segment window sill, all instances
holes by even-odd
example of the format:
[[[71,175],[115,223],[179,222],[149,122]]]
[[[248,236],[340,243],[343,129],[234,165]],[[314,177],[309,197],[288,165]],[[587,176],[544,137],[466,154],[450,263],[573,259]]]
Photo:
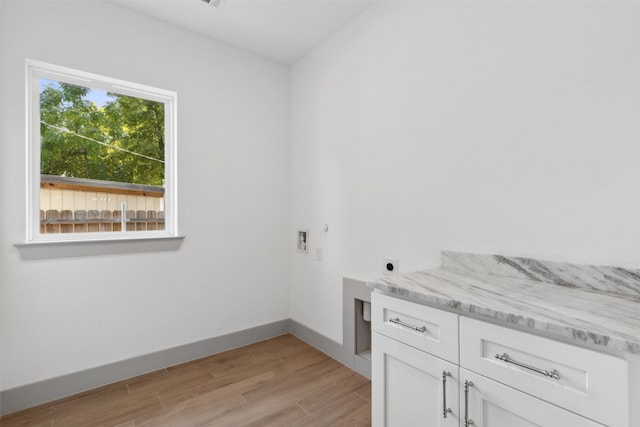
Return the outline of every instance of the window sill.
[[[150,237],[138,237],[110,239],[65,240],[35,241],[23,243],[17,243],[13,245],[18,249],[23,260],[29,260],[97,256],[103,255],[168,251],[176,251],[180,248],[185,236],[152,236]]]

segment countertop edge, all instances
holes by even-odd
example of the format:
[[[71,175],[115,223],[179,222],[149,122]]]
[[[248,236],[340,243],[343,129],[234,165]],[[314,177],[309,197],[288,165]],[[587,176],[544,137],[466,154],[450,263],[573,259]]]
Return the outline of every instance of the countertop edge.
[[[570,344],[577,345],[610,353],[640,354],[640,336],[638,342],[628,340],[618,337],[613,337],[609,335],[577,328],[564,324],[545,321],[537,319],[533,316],[529,317],[497,310],[478,305],[464,303],[451,298],[437,296],[406,290],[399,286],[384,284],[374,281],[368,281],[367,285],[370,289],[380,291],[386,294],[403,298],[410,301],[439,308],[465,316],[493,322],[506,327],[530,332]]]

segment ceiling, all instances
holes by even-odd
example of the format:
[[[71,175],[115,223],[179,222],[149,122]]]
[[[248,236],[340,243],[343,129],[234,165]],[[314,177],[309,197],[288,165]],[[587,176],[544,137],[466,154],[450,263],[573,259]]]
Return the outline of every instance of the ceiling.
[[[287,65],[293,64],[313,48],[324,41],[372,4],[374,0],[225,0],[220,8],[212,5],[221,0],[212,0],[210,5],[201,0],[110,0],[118,4],[210,38],[216,39]]]

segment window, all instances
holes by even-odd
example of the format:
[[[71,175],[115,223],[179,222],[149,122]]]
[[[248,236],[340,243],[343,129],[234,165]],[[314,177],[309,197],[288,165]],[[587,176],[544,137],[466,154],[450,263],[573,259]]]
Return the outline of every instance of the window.
[[[130,238],[167,237],[177,236],[176,173],[176,93],[30,60],[27,64],[28,130],[28,205],[27,242],[70,240],[104,240]]]

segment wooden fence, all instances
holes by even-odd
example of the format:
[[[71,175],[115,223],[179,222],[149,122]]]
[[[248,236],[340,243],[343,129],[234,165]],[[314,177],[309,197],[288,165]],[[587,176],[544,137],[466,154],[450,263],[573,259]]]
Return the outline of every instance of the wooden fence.
[[[163,230],[165,226],[164,207],[164,188],[151,186],[44,175],[41,175],[40,204],[40,232],[44,234],[61,233],[105,232],[121,232],[123,224],[122,217],[122,205],[126,206],[124,226],[126,231],[142,231]]]
[[[115,232],[122,231],[122,212],[118,210],[114,211],[104,210],[100,211],[96,210],[77,210],[73,211],[69,210],[40,210],[40,232],[44,234],[61,233],[104,232]],[[164,211],[140,211],[127,210],[125,220],[125,231],[142,231],[163,230],[165,226],[164,217]]]

